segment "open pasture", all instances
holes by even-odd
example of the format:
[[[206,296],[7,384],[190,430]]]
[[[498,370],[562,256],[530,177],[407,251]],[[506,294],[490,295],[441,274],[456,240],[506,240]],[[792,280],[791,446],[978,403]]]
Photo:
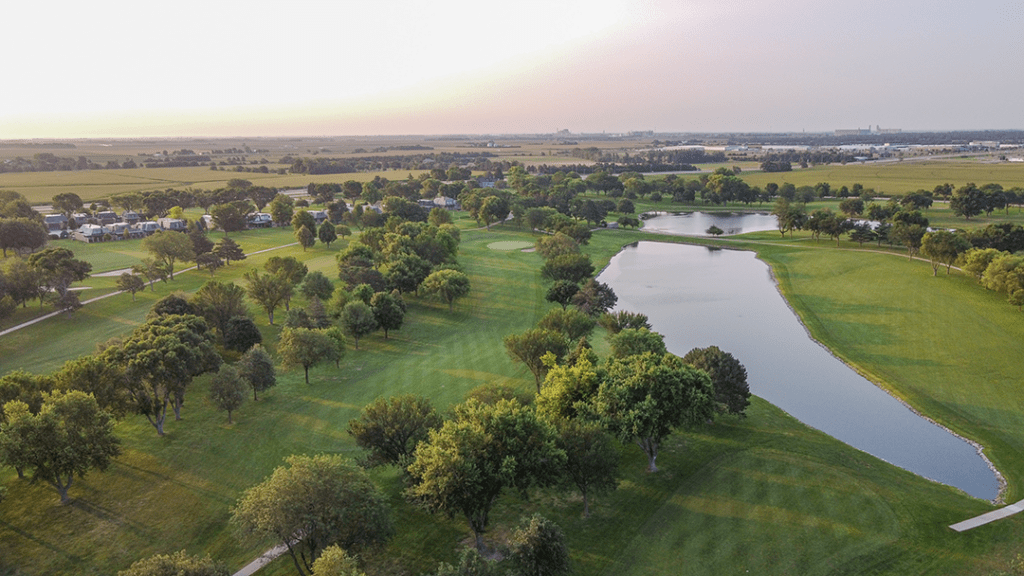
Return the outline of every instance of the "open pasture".
[[[773,182],[778,184],[791,183],[797,186],[813,186],[820,182],[828,182],[834,189],[859,183],[866,188],[873,188],[878,195],[901,194],[923,190],[932,191],[936,185],[950,183],[959,188],[970,181],[980,186],[987,183],[999,183],[1005,188],[1024,187],[1024,163],[992,162],[981,162],[957,158],[945,160],[933,159],[898,162],[870,162],[862,164],[852,163],[845,165],[821,165],[803,169],[797,168],[790,172],[765,173],[761,172],[742,172],[738,175],[750,185],[763,187],[768,183]]]

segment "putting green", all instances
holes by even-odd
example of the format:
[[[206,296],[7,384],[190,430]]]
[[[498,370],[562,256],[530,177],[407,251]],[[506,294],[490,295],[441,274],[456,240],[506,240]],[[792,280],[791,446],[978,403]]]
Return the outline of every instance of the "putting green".
[[[501,241],[488,244],[487,248],[494,250],[509,251],[522,249],[532,247],[533,243],[525,241]]]

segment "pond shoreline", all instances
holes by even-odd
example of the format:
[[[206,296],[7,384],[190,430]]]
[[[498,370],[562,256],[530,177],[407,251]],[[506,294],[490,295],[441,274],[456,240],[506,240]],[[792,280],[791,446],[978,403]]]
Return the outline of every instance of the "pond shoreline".
[[[773,283],[786,305],[796,317],[810,340],[819,346],[834,358],[845,365],[894,399],[916,415],[970,445],[993,473],[999,484],[997,495],[989,501],[995,505],[1005,504],[1004,498],[1008,483],[1003,475],[984,453],[985,447],[981,444],[969,438],[962,436],[941,423],[918,410],[888,387],[877,381],[857,366],[849,362],[815,337],[798,312],[788,299],[785,292],[771,263],[762,259],[756,251],[730,247],[722,247],[728,250],[754,252],[755,256],[768,267]],[[940,484],[947,485],[931,478],[927,479]],[[914,473],[923,478],[927,477]]]
[[[925,478],[937,483],[952,487],[975,499],[986,500],[997,505],[1003,502],[1008,484],[1005,478],[999,470],[985,454],[985,446],[969,438],[964,437],[913,407],[893,390],[883,383],[875,379],[834,351],[813,336],[810,329],[796,309],[790,301],[775,269],[770,262],[762,259],[756,248],[742,248],[725,245],[718,245],[713,248],[739,253],[746,252],[751,254],[752,258],[767,268],[770,281],[777,295],[781,297],[786,309],[798,323],[804,336],[814,343],[816,347],[825,351],[829,357],[835,360],[865,382],[871,388],[884,392],[886,397],[894,399],[914,417],[925,423],[935,426],[936,432],[941,431],[948,435],[946,442],[963,441],[971,448],[963,447],[963,451],[957,450],[958,458],[965,458],[967,454],[973,453],[980,461],[975,460],[975,464],[964,469],[974,470],[973,475],[981,474],[981,470],[986,469],[991,475],[987,477],[996,481],[986,489],[978,489],[977,479],[983,476],[974,476],[975,480],[973,484],[969,483],[977,495],[970,494],[966,489],[952,483],[964,485],[962,481],[955,480],[941,471],[943,467],[936,468],[928,466],[922,467],[918,464],[912,464],[914,457],[906,461],[904,465],[896,464],[891,459],[872,452],[877,450],[872,443],[863,444],[864,439],[856,433],[851,436],[843,433],[841,428],[832,428],[833,432],[825,431],[820,425],[824,420],[812,418],[818,425],[809,423],[789,410],[781,407],[777,400],[767,400],[763,394],[757,395],[807,426],[839,440],[850,446],[910,472],[920,477]],[[698,247],[710,248],[709,246],[687,242],[667,242],[656,237],[623,245],[601,270],[598,275],[605,274],[612,265],[612,261],[629,247],[638,248],[640,243],[648,241],[656,244]],[[934,462],[940,461],[939,456],[925,456],[930,451],[920,451],[917,461]],[[774,392],[770,389],[765,389],[769,396],[779,393],[779,389],[775,387]],[[947,477],[945,481],[936,480],[928,474],[936,474],[940,477]],[[882,451],[895,457],[899,452]],[[995,497],[989,497],[993,488],[995,489]],[[864,447],[854,446],[852,442],[860,443]],[[855,418],[856,412],[846,414]],[[807,411],[805,406],[796,412]],[[914,467],[921,471],[911,470],[908,466]],[[953,460],[954,465],[959,460]],[[898,423],[899,419],[891,422]]]

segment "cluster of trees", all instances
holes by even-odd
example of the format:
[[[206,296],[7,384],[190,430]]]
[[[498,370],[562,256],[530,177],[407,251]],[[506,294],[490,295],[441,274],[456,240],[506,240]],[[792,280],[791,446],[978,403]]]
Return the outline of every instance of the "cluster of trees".
[[[963,252],[959,257],[959,261],[964,272],[976,278],[983,287],[1007,295],[1010,304],[1016,306],[1020,309],[1024,308],[1024,252],[1012,253],[991,248],[972,248]]]
[[[599,164],[620,164],[628,166],[627,170],[651,172],[656,170],[640,169],[639,166],[652,165],[679,165],[705,163],[724,162],[726,158],[723,152],[708,152],[701,148],[680,149],[670,150],[655,148],[650,150],[631,153],[608,150],[603,150],[597,147],[575,148],[567,152],[571,157],[584,159]],[[602,165],[601,170],[608,169]],[[618,172],[624,170],[612,170]]]
[[[133,414],[144,416],[162,437],[169,407],[179,421],[185,397],[196,377],[213,372],[209,397],[216,407],[228,412],[228,421],[251,389],[254,397],[276,384],[274,365],[268,353],[259,344],[259,332],[245,314],[238,287],[209,281],[190,300],[179,294],[171,294],[154,304],[145,322],[123,338],[116,338],[98,346],[96,353],[70,360],[52,375],[36,375],[16,370],[0,378],[0,463],[14,467],[22,478],[28,474],[53,486],[66,504],[73,479],[93,469],[105,470],[111,459],[119,454],[119,443],[112,433],[114,419]],[[235,364],[226,364],[216,349],[214,326],[228,348],[244,343],[244,353]],[[234,324],[242,324],[247,337],[232,334],[240,329]]]
[[[22,254],[32,252],[41,248],[46,245],[48,238],[47,231],[42,222],[42,216],[34,210],[23,195],[17,192],[9,190],[0,190],[0,249],[6,259],[9,250]]]
[[[473,390],[445,418],[432,407],[428,399],[409,395],[377,400],[364,408],[360,417],[349,422],[348,431],[366,452],[364,466],[398,466],[408,474],[407,498],[430,511],[465,518],[474,535],[478,551],[485,551],[483,536],[488,529],[490,512],[504,492],[550,487],[577,490],[583,496],[583,515],[589,516],[590,497],[616,489],[619,456],[614,440],[639,445],[648,456],[648,471],[655,472],[659,444],[675,430],[699,426],[711,420],[717,412],[742,415],[749,401],[745,370],[734,357],[716,348],[696,349],[682,359],[666,353],[661,336],[650,331],[642,315],[623,313],[608,315],[604,322],[619,330],[613,336],[613,355],[602,364],[586,342],[586,335],[578,335],[573,351],[564,351],[565,333],[559,331],[547,350],[538,345],[536,354],[547,367],[541,388],[534,398],[505,385],[487,384]],[[585,334],[594,328],[593,319],[578,326],[557,309],[540,323],[549,332],[556,323]]]
[[[395,170],[432,170],[436,166],[447,166],[450,171],[453,167],[461,177],[447,178],[451,180],[464,180],[470,177],[467,165],[474,165],[479,169],[490,170],[490,159],[494,157],[491,153],[480,151],[466,154],[462,153],[444,152],[401,155],[372,155],[343,158],[313,157],[288,158],[291,162],[289,170],[295,174],[333,174]]]
[[[962,216],[967,220],[983,213],[989,217],[994,210],[1009,210],[1010,205],[1016,205],[1019,211],[1024,203],[1024,189],[1014,188],[1005,191],[1000,184],[986,184],[980,187],[971,182],[948,194],[950,209],[958,216]]]
[[[31,254],[26,258],[18,257],[9,258],[0,263],[0,320],[12,314],[18,305],[26,306],[29,300],[38,299],[41,307],[48,301],[58,310],[73,312],[82,306],[77,293],[71,289],[71,285],[88,277],[91,270],[91,264],[75,258],[73,252],[66,248],[47,248],[41,251]]]
[[[388,217],[384,226],[366,229],[337,256],[339,277],[345,286],[332,303],[334,310],[342,310],[351,304],[358,308],[357,302],[351,302],[352,296],[360,285],[368,285],[369,293],[394,292],[398,294],[433,294],[452,308],[455,300],[469,294],[469,278],[458,268],[457,257],[460,233],[457,227],[445,221],[448,213],[436,208],[428,222],[409,221],[393,214]],[[374,296],[361,299],[369,302]]]
[[[246,491],[232,510],[232,523],[241,538],[255,542],[278,541],[285,547],[299,576],[363,576],[359,553],[376,549],[391,539],[396,531],[390,508],[384,495],[363,470],[351,461],[336,455],[300,456],[286,457],[286,465],[278,467],[267,479]],[[568,548],[564,534],[558,526],[539,515],[524,520],[510,535],[506,561],[498,563],[485,560],[476,550],[470,549],[463,553],[458,566],[441,563],[435,573],[439,576],[498,576],[506,565],[512,569],[508,574],[527,576],[559,576],[570,572]],[[208,558],[189,557],[182,552],[172,556],[157,556],[139,562],[118,576],[160,576],[171,573],[193,576],[221,576],[227,573]]]

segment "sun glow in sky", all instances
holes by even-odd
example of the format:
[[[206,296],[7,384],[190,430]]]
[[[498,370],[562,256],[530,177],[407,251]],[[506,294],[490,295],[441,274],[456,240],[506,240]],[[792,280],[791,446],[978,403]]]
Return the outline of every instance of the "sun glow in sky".
[[[908,129],[1024,128],[1019,39],[1024,28],[1024,7],[1019,1],[997,0],[865,0],[855,4],[801,0],[767,3],[754,0],[536,0],[496,3],[443,0],[241,2],[213,0],[164,3],[102,0],[62,4],[20,2],[5,8],[6,31],[0,38],[6,83],[0,94],[0,138],[115,136],[217,136],[553,132],[564,127],[576,132],[637,130],[678,131],[787,131],[866,127],[871,124]]]

